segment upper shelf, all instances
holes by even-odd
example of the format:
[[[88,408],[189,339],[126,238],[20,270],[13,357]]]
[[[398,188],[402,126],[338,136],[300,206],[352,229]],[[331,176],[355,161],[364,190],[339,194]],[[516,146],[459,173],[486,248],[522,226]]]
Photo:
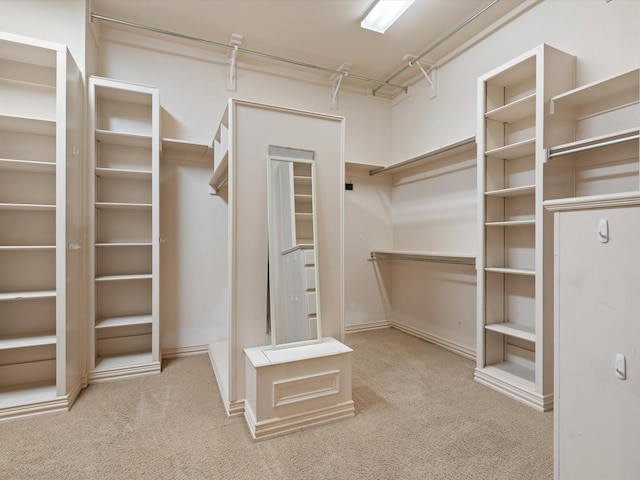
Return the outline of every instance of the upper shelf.
[[[535,107],[536,97],[535,92],[529,95],[512,102],[506,105],[499,107],[485,113],[487,119],[493,120],[506,123],[512,123],[527,117],[535,115]]]
[[[462,140],[439,148],[426,153],[401,162],[390,165],[385,167],[381,167],[370,171],[370,175],[374,175],[380,173],[387,173],[391,171],[400,171],[401,169],[413,167],[423,164],[427,164],[437,160],[466,152],[475,151],[476,145],[474,136]]]
[[[573,114],[581,117],[608,110],[612,108],[638,103],[640,95],[640,69],[636,68],[580,87],[550,98],[550,114],[555,115],[562,115]],[[584,109],[589,111],[580,111]]]

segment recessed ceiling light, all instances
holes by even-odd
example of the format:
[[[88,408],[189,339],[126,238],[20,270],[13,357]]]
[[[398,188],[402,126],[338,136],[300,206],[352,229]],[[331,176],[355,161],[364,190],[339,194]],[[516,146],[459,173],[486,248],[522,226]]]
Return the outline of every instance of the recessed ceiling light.
[[[407,9],[415,0],[378,0],[370,10],[366,16],[361,22],[361,27],[367,29],[380,33],[384,33]]]

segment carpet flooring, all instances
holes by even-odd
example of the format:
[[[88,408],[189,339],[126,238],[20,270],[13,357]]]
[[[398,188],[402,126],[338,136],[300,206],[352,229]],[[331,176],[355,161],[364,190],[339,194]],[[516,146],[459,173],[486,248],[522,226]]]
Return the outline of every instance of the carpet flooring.
[[[0,478],[4,480],[33,479],[264,479],[354,479],[540,480],[553,478],[553,413],[539,413],[472,381],[473,362],[392,328],[347,334],[344,342],[353,348],[353,396],[357,415],[348,419],[259,442],[252,441],[243,417],[226,417],[208,357],[203,355],[164,361],[162,374],[88,386],[69,412],[0,424]]]

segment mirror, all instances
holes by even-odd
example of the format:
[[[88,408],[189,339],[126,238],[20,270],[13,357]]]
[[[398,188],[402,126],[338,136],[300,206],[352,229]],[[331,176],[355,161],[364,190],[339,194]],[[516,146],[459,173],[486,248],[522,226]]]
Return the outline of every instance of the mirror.
[[[318,295],[317,230],[315,191],[315,169],[314,152],[280,147],[270,147],[267,162],[269,253],[269,284],[271,335],[273,349],[319,342],[321,337],[320,318]]]

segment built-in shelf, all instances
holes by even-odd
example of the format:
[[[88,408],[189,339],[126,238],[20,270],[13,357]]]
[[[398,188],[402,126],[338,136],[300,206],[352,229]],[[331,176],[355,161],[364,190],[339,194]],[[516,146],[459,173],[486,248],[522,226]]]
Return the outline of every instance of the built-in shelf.
[[[163,153],[187,153],[193,155],[203,156],[212,154],[212,146],[210,145],[169,138],[163,138],[161,143]]]
[[[491,331],[532,342],[536,342],[535,330],[534,328],[510,322],[503,322],[505,323],[489,324],[485,325],[485,329]]]
[[[528,139],[526,140],[491,149],[486,151],[485,154],[488,157],[500,158],[508,160],[524,157],[535,153],[535,139]]]
[[[0,210],[11,210],[34,211],[50,211],[55,212],[57,206],[48,204],[31,204],[9,203],[0,203]]]
[[[510,197],[517,197],[529,195],[533,195],[535,192],[535,185],[525,185],[523,186],[515,187],[488,191],[484,194],[487,196],[492,196],[505,198]]]
[[[53,245],[4,245],[0,247],[0,251],[28,251],[55,250],[57,246]]]
[[[535,370],[524,365],[512,362],[501,362],[499,363],[485,366],[482,373],[489,376],[512,385],[520,386],[526,390],[535,390]]]
[[[511,268],[507,267],[486,267],[485,270],[486,272],[506,274],[512,275],[531,276],[535,276],[536,273],[534,269]]]
[[[535,108],[536,94],[533,93],[510,103],[489,111],[485,114],[487,119],[505,123],[512,123],[535,114]]]
[[[98,247],[151,247],[153,243],[149,242],[109,242],[107,243],[96,243],[95,246]]]
[[[152,315],[132,315],[130,316],[125,316],[105,318],[96,320],[95,329],[102,329],[136,325],[152,324]]]
[[[531,226],[535,226],[535,220],[518,220],[516,221],[508,221],[486,222],[485,225],[487,227],[510,227]]]
[[[0,350],[30,347],[45,345],[54,345],[56,342],[56,337],[55,330],[51,332],[40,332],[36,333],[11,336],[0,336]]]
[[[640,69],[636,68],[625,72],[599,80],[552,97],[550,101],[551,114],[557,113],[558,105],[573,108],[582,108],[586,106],[591,105],[622,95],[628,94],[630,103],[637,103],[640,90]]]
[[[144,135],[131,133],[106,130],[95,130],[95,139],[99,142],[126,146],[137,147],[151,148],[152,144],[152,135]]]
[[[438,148],[417,156],[411,158],[385,167],[376,168],[369,171],[370,175],[400,171],[404,169],[411,168],[430,163],[449,157],[467,152],[473,152],[476,148],[476,140],[474,136]]]
[[[95,280],[97,282],[123,281],[135,280],[146,279],[150,279],[153,277],[152,274],[131,274],[129,275],[112,275],[96,277]]]
[[[55,136],[56,132],[56,120],[39,118],[14,116],[8,115],[0,115],[0,130],[14,132],[50,136]]]
[[[97,357],[95,364],[95,370],[108,370],[142,364],[148,364],[152,362],[152,354],[149,352],[135,352],[133,353],[118,355],[101,356]]]
[[[209,184],[213,191],[212,193],[216,194],[224,185],[227,181],[228,177],[228,154],[225,154],[218,165],[210,179]]]
[[[136,170],[125,169],[105,168],[101,168],[99,167],[95,169],[96,177],[121,178],[132,179],[151,180],[152,176],[152,171]]]
[[[25,160],[5,159],[0,159],[0,171],[11,171],[29,173],[35,173],[56,174],[56,164],[53,162],[29,161]]]
[[[0,388],[0,405],[27,405],[36,403],[42,401],[52,399],[56,397],[56,386],[54,381],[46,381],[42,382],[13,385],[8,387]]]
[[[151,209],[153,204],[141,203],[131,203],[109,202],[95,202],[95,207],[98,209]]]
[[[56,297],[56,290],[40,290],[38,291],[32,291],[10,292],[6,292],[0,293],[0,301],[17,300],[31,299],[44,298],[52,298]]]

